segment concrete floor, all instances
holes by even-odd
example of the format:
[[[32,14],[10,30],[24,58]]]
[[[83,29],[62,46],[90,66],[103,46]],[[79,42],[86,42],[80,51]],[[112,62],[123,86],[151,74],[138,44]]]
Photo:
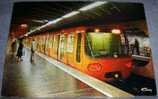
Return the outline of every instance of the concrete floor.
[[[35,56],[35,63],[30,63],[29,58],[30,60],[30,53],[29,51],[25,49],[25,54],[23,57],[23,61],[17,63],[15,57],[9,54],[6,57],[6,59],[4,69],[4,73],[2,89],[2,95],[5,96],[19,96],[36,97],[40,97],[65,96],[102,96],[104,95],[94,89],[85,84],[71,76],[58,68],[47,62],[47,61],[40,57],[36,55]]]

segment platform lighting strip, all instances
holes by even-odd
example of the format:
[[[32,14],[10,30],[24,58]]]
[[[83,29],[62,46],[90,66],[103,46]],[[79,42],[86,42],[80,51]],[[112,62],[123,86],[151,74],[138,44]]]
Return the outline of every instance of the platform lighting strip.
[[[56,19],[47,23],[46,25],[49,25],[54,24],[62,20],[64,18],[60,18]]]
[[[72,11],[72,12],[67,14],[61,17],[63,18],[67,18],[71,17],[80,13],[79,11]]]
[[[65,15],[60,18],[54,19],[56,20],[51,21],[46,24],[41,26],[41,27],[36,28],[36,29],[29,32],[24,35],[24,36],[28,36],[28,35],[33,33],[34,32],[38,30],[40,30],[50,25],[56,24],[58,22],[66,18],[67,18],[71,17],[80,13],[80,11],[85,11],[95,8],[104,4],[108,2],[106,1],[96,1],[98,2],[94,2],[88,5],[81,8],[77,11],[73,11]]]
[[[99,2],[95,2],[88,5],[79,9],[79,11],[86,11],[94,8],[102,5],[108,2],[106,1],[97,1]]]

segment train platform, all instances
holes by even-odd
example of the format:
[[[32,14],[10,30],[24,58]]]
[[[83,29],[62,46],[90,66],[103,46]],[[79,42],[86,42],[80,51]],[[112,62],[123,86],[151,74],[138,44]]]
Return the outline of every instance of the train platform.
[[[103,96],[103,94],[99,92],[80,81],[71,76],[55,66],[54,66],[39,56],[37,55],[35,55],[35,63],[32,64],[29,59],[30,59],[30,54],[29,50],[25,50],[25,54],[21,62],[17,63],[15,57],[10,56],[12,55],[7,55],[6,65],[4,71],[4,79],[2,91],[2,95],[5,96],[18,96],[43,97],[62,96]]]
[[[104,82],[98,80],[85,74],[80,72],[57,61],[44,55],[45,54],[36,53],[34,58],[36,62],[32,63],[30,61],[30,51],[27,49],[25,49],[25,54],[23,57],[21,62],[16,62],[16,58],[9,54],[6,57],[6,63],[4,67],[4,74],[2,90],[2,95],[5,96],[14,96],[41,97],[54,97],[59,96],[57,97],[68,96],[99,96],[104,97],[108,96],[112,97],[123,96],[132,96],[132,95],[116,88]]]

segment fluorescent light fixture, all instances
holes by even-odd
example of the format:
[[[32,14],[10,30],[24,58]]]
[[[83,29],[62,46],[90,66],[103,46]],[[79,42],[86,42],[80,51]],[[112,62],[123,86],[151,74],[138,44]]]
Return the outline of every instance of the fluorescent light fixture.
[[[47,25],[54,24],[62,20],[62,18],[57,18],[59,19],[56,19],[47,23]]]
[[[27,34],[23,35],[27,37],[29,35]]]
[[[79,11],[73,11],[63,16],[62,17],[62,18],[66,18],[71,17],[75,15],[79,14]]]
[[[43,25],[40,27],[39,28],[41,29],[45,27],[46,25],[47,24]]]
[[[33,29],[35,30],[32,30],[28,33],[31,34],[37,30],[38,29]]]
[[[106,1],[98,1],[93,3],[92,3],[86,6],[79,9],[81,11],[86,11],[94,8],[102,5],[108,2]]]
[[[40,23],[45,23],[49,21],[47,20],[34,20],[36,19],[32,20],[33,22]]]
[[[121,30],[119,29],[113,29],[110,31],[114,34],[120,34],[121,32]]]
[[[23,28],[27,28],[28,25],[26,24],[21,24],[20,26]]]
[[[93,31],[97,32],[100,32],[100,29],[97,28]]]
[[[46,24],[41,26],[40,26],[35,29],[39,31],[41,30],[41,29],[46,27],[48,25]]]

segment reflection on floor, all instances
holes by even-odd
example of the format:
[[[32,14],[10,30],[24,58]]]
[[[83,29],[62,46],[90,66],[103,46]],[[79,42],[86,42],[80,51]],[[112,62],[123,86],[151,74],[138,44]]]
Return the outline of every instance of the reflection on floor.
[[[5,96],[24,96],[43,97],[62,96],[102,96],[104,95],[83,83],[64,72],[46,61],[40,57],[36,55],[35,56],[35,63],[30,63],[30,52],[27,50],[25,50],[25,54],[23,57],[23,61],[16,63],[16,58],[8,54],[6,57],[6,59],[4,69],[4,75],[2,89],[2,95]]]

